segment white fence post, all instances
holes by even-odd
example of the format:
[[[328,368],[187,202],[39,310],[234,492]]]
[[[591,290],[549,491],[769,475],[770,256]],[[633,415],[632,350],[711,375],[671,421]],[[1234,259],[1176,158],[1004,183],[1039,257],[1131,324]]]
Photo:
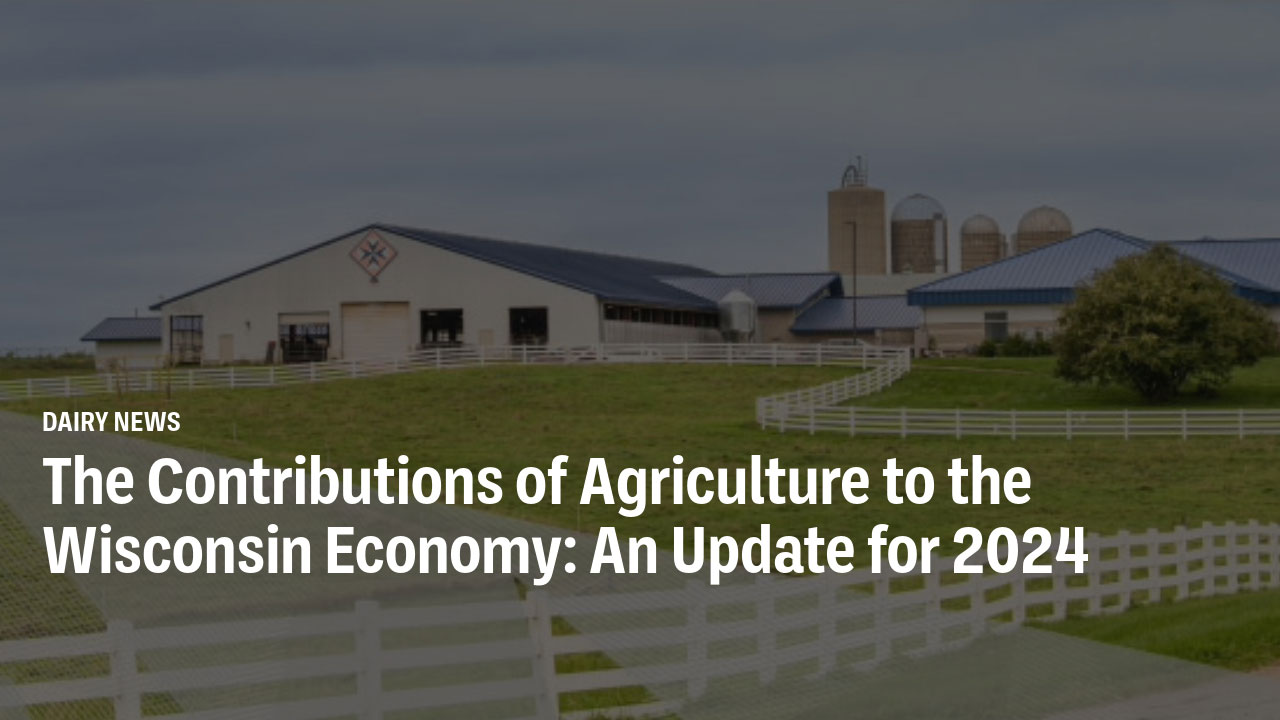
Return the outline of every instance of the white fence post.
[[[359,700],[359,720],[379,720],[383,717],[382,704],[382,651],[380,613],[379,604],[375,601],[358,601],[355,607],[357,622],[356,649],[358,666],[357,679],[357,693]]]
[[[818,603],[820,618],[818,633],[818,646],[819,652],[818,663],[820,676],[824,676],[835,670],[837,662],[837,654],[835,648],[837,637],[837,624],[836,617],[839,586],[832,583],[819,590]]]
[[[707,588],[700,579],[692,578],[686,582],[686,591],[689,598],[688,613],[686,626],[688,645],[686,659],[687,667],[688,697],[695,699],[706,693],[708,678],[708,659]]]
[[[756,625],[759,631],[759,642],[756,654],[764,660],[759,673],[760,685],[771,685],[776,678],[777,662],[770,662],[776,652],[777,632],[775,628],[776,602],[773,577],[769,574],[761,574],[757,576],[756,588],[758,595]]]
[[[141,720],[142,716],[140,687],[138,681],[136,646],[133,624],[129,621],[117,620],[108,622],[107,632],[111,637],[110,670],[114,688],[113,702],[115,718],[119,720]]]
[[[551,650],[552,636],[552,623],[546,591],[540,590],[530,590],[525,597],[526,613],[534,655],[533,674],[534,680],[538,687],[538,694],[536,698],[536,717],[540,720],[558,720],[560,714],[558,694],[555,687],[556,679],[555,657]]]
[[[817,610],[800,624],[778,605],[793,583],[767,573],[756,577],[753,584],[740,587],[739,600],[755,609],[756,650],[740,671],[754,674],[761,684],[771,684],[780,670],[779,646],[792,631],[816,634],[816,642],[785,647],[786,662],[815,662],[820,676],[831,672],[839,659],[837,648],[846,637],[874,646],[875,656],[859,666],[873,666],[889,658],[895,639],[923,634],[927,653],[985,634],[995,607],[1014,624],[1025,622],[1028,608],[1052,605],[1052,619],[1064,618],[1071,602],[1084,602],[1087,615],[1126,609],[1136,597],[1155,602],[1172,589],[1178,598],[1239,592],[1280,584],[1280,524],[1242,524],[1205,525],[1193,530],[1180,526],[1168,533],[1153,529],[1135,536],[1124,530],[1107,539],[1091,534],[1084,543],[1094,563],[1086,568],[1087,584],[1067,585],[1074,573],[1055,562],[1048,589],[1027,586],[1037,578],[1016,572],[1002,577],[970,575],[959,585],[942,585],[941,569],[950,561],[932,555],[933,565],[940,570],[922,577],[923,587],[895,589],[890,576],[872,577],[872,595],[856,594],[841,603],[842,582],[822,582],[801,593],[817,592]],[[47,702],[106,700],[116,718],[142,720],[142,695],[171,691],[165,671],[148,676],[139,666],[137,634],[128,621],[113,621],[91,642],[103,642],[97,652],[109,656],[109,673],[83,691],[58,680],[40,680],[21,687]],[[688,648],[684,659],[670,660],[673,682],[686,685],[690,699],[706,695],[709,678],[717,676],[707,648],[722,625],[712,622],[707,611],[716,598],[702,580],[689,578],[686,593],[637,608],[658,611],[687,610],[684,633],[670,642]],[[362,720],[380,719],[388,712],[383,675],[387,650],[382,639],[385,615],[376,601],[356,602],[353,616],[355,697],[346,688],[344,701],[354,701],[347,713]],[[553,607],[546,591],[532,590],[522,603],[533,651],[533,678],[538,720],[558,720],[560,679],[555,672],[555,648],[569,638],[553,637]],[[10,657],[11,647],[26,645],[26,661],[57,660],[81,638],[72,636],[50,644],[48,650],[32,652],[29,639],[0,642],[0,657]],[[583,682],[585,673],[570,680],[578,692],[617,686],[618,673],[604,672],[600,683]],[[475,682],[477,689],[459,703],[484,702],[484,679],[464,678],[441,684],[441,691]],[[864,618],[869,612],[874,619],[866,634],[837,635],[842,621]],[[216,646],[219,627],[197,626],[200,634],[190,646],[177,643],[172,647]],[[279,626],[269,622],[256,631],[289,639],[294,623]],[[967,611],[944,611],[942,597],[969,597]],[[632,640],[618,640],[618,650],[651,646],[651,640],[639,632]],[[494,659],[524,662],[531,657],[522,644]],[[451,609],[436,606],[422,627],[441,628],[437,617]],[[896,609],[923,607],[923,615],[897,618]],[[332,666],[323,663],[317,667],[313,680],[333,674]],[[1009,596],[986,600],[986,593],[1006,587]],[[967,626],[969,637],[951,638],[952,631]],[[272,717],[286,711],[268,706],[260,713]],[[186,628],[171,628],[179,638],[192,638]],[[508,603],[492,616],[511,618]],[[598,708],[605,715],[621,708]],[[480,637],[478,651],[490,644]],[[258,711],[237,707],[230,713]],[[1204,582],[1197,594],[1191,584]],[[245,628],[239,621],[224,626]]]

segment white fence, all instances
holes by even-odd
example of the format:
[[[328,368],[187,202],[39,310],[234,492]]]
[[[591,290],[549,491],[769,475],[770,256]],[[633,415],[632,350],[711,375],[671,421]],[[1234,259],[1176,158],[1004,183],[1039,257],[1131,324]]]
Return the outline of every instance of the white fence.
[[[575,693],[642,686],[682,686],[684,692],[637,704],[566,713],[570,717],[610,714],[638,717],[676,711],[684,700],[701,697],[718,679],[748,673],[766,686],[783,670],[797,669],[818,677],[838,667],[871,668],[897,654],[922,655],[958,648],[989,631],[1014,628],[1026,621],[1122,611],[1133,604],[1280,587],[1280,525],[1248,523],[1086,538],[1091,560],[1081,575],[1060,564],[1048,575],[951,574],[943,571],[921,576],[875,576],[866,571],[795,578],[757,577],[754,583],[711,588],[696,579],[677,590],[557,597],[536,590],[520,600],[422,608],[383,608],[372,602],[357,603],[355,612],[139,630],[124,622],[111,622],[104,633],[0,642],[0,663],[45,662],[73,657],[108,656],[111,672],[97,677],[28,683],[0,689],[0,709],[106,698],[120,720],[140,719],[143,696],[216,688],[231,694],[236,687],[263,682],[347,678],[355,692],[339,696],[167,715],[171,720],[223,717],[287,717],[299,720],[351,716],[372,720],[392,711],[457,706],[507,699],[522,701],[539,720],[561,717],[561,699]],[[187,669],[149,669],[145,652],[321,636],[347,636],[354,651]],[[440,669],[478,663],[515,663],[525,669],[517,676],[491,680],[472,672],[450,684],[411,688],[386,688],[383,674],[412,669]],[[511,639],[407,647],[395,640],[412,631],[504,622],[522,623],[528,630]],[[576,653],[618,653],[661,647],[673,648],[678,660],[620,668],[557,673],[556,658]],[[578,617],[616,617],[609,630],[584,633],[554,632],[552,617]],[[636,624],[637,614],[667,618],[661,623]],[[740,641],[733,653],[717,650],[727,641]],[[950,567],[947,560],[935,559],[935,567]]]
[[[272,387],[427,370],[471,368],[515,364],[530,365],[600,363],[666,363],[842,366],[866,368],[884,359],[903,355],[901,351],[862,345],[786,344],[610,344],[564,347],[536,346],[462,346],[425,349],[402,357],[359,360],[342,360],[307,364],[194,367],[47,378],[0,381],[0,402],[32,398],[71,397],[119,393],[174,391],[202,389]]]
[[[910,371],[910,355],[887,352],[868,361],[872,371],[810,388],[757,399],[757,421],[761,427],[784,431],[839,432],[850,435],[947,436],[958,438],[975,436],[1024,437],[1120,437],[1163,436],[1167,437],[1218,436],[1239,438],[1280,434],[1280,409],[1173,410],[985,410],[869,407],[846,404],[851,400],[881,391]]]

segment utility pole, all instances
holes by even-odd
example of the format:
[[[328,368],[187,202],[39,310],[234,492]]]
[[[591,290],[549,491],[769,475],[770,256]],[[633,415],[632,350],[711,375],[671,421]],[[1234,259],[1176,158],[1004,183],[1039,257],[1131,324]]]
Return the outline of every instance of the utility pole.
[[[858,280],[857,237],[857,223],[853,220],[846,220],[845,223],[850,228],[852,263],[851,289],[852,293],[851,309],[852,315],[852,338],[855,346],[858,341],[857,285]]]

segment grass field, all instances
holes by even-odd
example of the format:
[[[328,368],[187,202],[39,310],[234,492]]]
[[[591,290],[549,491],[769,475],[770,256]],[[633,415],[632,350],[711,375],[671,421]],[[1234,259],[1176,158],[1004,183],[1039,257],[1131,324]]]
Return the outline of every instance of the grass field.
[[[1078,524],[1099,532],[1215,521],[1280,520],[1280,490],[1270,478],[1277,438],[1093,440],[970,438],[884,438],[766,432],[754,425],[754,396],[840,377],[842,369],[684,366],[589,366],[585,367],[519,367],[421,373],[275,389],[176,393],[171,400],[146,395],[24,402],[11,407],[23,411],[59,410],[172,409],[182,412],[182,430],[156,439],[229,456],[288,465],[297,453],[320,453],[332,465],[360,467],[403,452],[413,464],[499,468],[511,479],[524,465],[546,465],[559,453],[571,456],[563,505],[524,506],[512,500],[496,508],[502,512],[586,532],[611,524],[628,533],[666,538],[674,525],[702,524],[716,532],[744,534],[769,521],[778,531],[801,532],[813,525],[858,536],[878,522],[888,522],[898,532],[949,537],[957,527],[969,524],[979,527]],[[877,473],[886,458],[931,468],[940,479],[953,457],[981,454],[988,467],[1026,466],[1033,478],[1032,501],[1024,506],[999,505],[956,509],[943,496],[925,506],[891,506],[873,493],[872,501],[862,506],[714,507],[655,505],[635,520],[599,503],[583,508],[576,501],[587,458],[602,454],[615,472],[623,467],[666,467],[677,452],[685,456],[684,466],[743,466],[754,452],[794,467],[863,466]]]
[[[499,467],[509,479],[524,465],[545,465],[562,452],[571,458],[564,505],[524,506],[511,500],[496,511],[585,532],[610,524],[631,535],[651,535],[668,545],[672,526],[702,524],[712,532],[748,536],[768,521],[779,535],[818,526],[826,533],[865,536],[876,522],[889,522],[894,533],[950,537],[958,527],[1081,525],[1101,533],[1213,521],[1280,520],[1280,489],[1272,470],[1280,439],[1080,439],[886,438],[764,432],[754,424],[754,396],[833,380],[849,372],[843,369],[638,365],[630,366],[518,367],[421,373],[275,389],[178,392],[171,399],[142,395],[28,402],[6,407],[28,413],[50,410],[173,409],[182,413],[182,431],[152,438],[233,457],[286,464],[298,453],[320,453],[332,465],[358,467],[405,452],[415,465]],[[628,520],[601,504],[581,508],[576,501],[587,457],[604,455],[615,472],[624,466],[667,467],[676,452],[685,456],[685,465],[742,466],[754,452],[800,468],[860,465],[876,472],[887,458],[931,468],[940,478],[953,457],[981,454],[989,467],[1026,466],[1033,477],[1030,504],[957,509],[946,500],[944,482],[934,503],[920,507],[893,506],[878,498],[858,507],[742,507],[652,506],[641,518]],[[1266,593],[1134,611],[1117,617],[1074,621],[1057,626],[1062,631],[1234,667],[1254,667],[1280,660],[1280,645],[1253,628],[1280,620],[1276,593]],[[865,400],[874,404],[987,407],[1085,407],[1127,403],[1124,394],[1073,388],[1051,378],[1045,359],[947,360],[923,362],[896,387]],[[1271,361],[1242,373],[1218,404],[1280,405],[1280,363]],[[0,524],[1,543],[27,543],[14,562],[40,563],[43,550],[13,522]],[[0,594],[17,603],[25,593],[24,579],[47,573],[26,566],[5,574]],[[1206,619],[1203,634],[1190,626],[1164,645],[1165,628],[1187,623],[1197,606]],[[30,636],[32,626],[17,618],[0,628],[0,637]],[[66,618],[94,612],[88,603],[69,600]]]
[[[1085,638],[1240,671],[1247,671],[1275,664],[1280,658],[1280,591],[1267,591],[1152,605],[1115,616],[1095,618],[1071,618],[1065,621],[1043,626],[1051,630]]]
[[[95,370],[93,355],[75,353],[53,356],[35,356],[31,357],[7,355],[0,357],[0,381],[16,379],[52,377],[83,374],[92,374]]]
[[[911,372],[887,391],[856,400],[857,404],[880,407],[908,407],[1035,410],[1062,409],[1116,409],[1145,407],[1146,403],[1135,393],[1124,388],[1075,385],[1053,377],[1055,359],[1051,357],[1029,358],[944,358],[915,361]],[[1210,408],[1280,408],[1280,358],[1267,358],[1255,366],[1237,370],[1231,384],[1214,397],[1186,393],[1170,403],[1167,407]]]

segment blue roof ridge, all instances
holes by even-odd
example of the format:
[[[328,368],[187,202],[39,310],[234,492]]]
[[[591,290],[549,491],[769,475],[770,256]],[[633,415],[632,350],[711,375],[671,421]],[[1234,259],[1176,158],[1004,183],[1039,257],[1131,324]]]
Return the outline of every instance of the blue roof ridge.
[[[941,278],[908,290],[908,294],[928,290],[931,286],[952,280],[973,273],[986,270],[999,265],[1024,258],[1054,247],[1060,244],[1094,233],[1099,233],[1119,241],[1126,242],[1142,249],[1149,249],[1153,243],[1146,240],[1117,231],[1104,228],[1092,228],[1057,241],[1022,253],[1009,256],[975,268]]]
[[[460,240],[476,240],[535,248],[552,249],[559,251],[593,256],[602,258],[651,263],[689,269],[704,273],[708,276],[714,274],[706,269],[684,263],[592,250],[574,248],[478,235],[416,227],[387,224],[388,223],[373,223],[368,227],[401,234],[410,233],[419,233],[439,235]]]
[[[397,234],[416,242],[432,244],[427,237],[432,234],[462,241],[477,240],[539,248],[548,248],[563,252],[665,266],[671,271],[684,270],[689,272],[688,277],[704,277],[714,275],[709,270],[686,264],[607,253],[493,238],[398,225],[382,222],[372,222],[235,273],[201,285],[182,293],[163,299],[148,307],[155,312],[168,304],[287,261],[361,233],[376,229]],[[586,292],[596,294],[590,289],[514,266],[496,262],[491,258],[483,257],[454,248],[448,248],[454,252]],[[673,287],[667,286],[670,291],[687,297],[674,296],[672,300],[681,300],[681,305],[700,306],[707,304],[704,299]]]

